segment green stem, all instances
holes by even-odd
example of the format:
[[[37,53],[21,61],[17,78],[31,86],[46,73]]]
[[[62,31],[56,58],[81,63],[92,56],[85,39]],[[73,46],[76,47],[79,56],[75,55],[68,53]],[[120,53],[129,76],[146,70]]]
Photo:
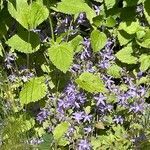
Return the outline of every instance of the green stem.
[[[52,40],[55,41],[54,33],[52,20],[51,15],[51,13],[48,18],[49,20],[50,27]],[[46,1],[47,3],[47,7],[49,2],[48,1],[48,0]]]
[[[71,31],[70,27],[71,28],[73,21],[73,19],[70,23],[70,24],[67,35],[66,42],[68,41],[70,32]]]
[[[29,60],[30,62],[29,54],[27,54],[27,67],[29,70]],[[28,31],[28,43],[30,43],[30,31]]]
[[[55,41],[54,33],[52,21],[51,16],[48,17],[49,21],[50,27],[52,40]]]

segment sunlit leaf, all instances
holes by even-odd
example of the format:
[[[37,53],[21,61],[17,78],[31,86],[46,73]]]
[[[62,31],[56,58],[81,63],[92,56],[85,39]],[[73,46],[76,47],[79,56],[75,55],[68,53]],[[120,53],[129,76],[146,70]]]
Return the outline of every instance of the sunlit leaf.
[[[42,4],[42,3],[37,2],[33,2],[33,3],[28,5],[27,0],[19,0],[15,1],[13,0],[9,0],[8,3],[8,8],[9,12],[13,18],[17,20],[24,28],[29,29],[34,29],[45,20],[48,18],[49,12],[47,8],[43,5]]]
[[[82,0],[74,0],[76,1],[72,0],[63,0],[57,4],[57,10],[60,12],[68,14],[72,14],[74,15],[79,13],[84,12],[86,13],[87,17],[92,24],[92,20],[96,15],[94,11],[95,10],[93,10]]]
[[[64,135],[67,131],[69,127],[69,123],[67,122],[63,122],[59,124],[55,127],[55,128],[53,132],[54,138],[55,140],[59,141]]]
[[[32,78],[31,80],[26,83],[25,84],[22,89],[20,93],[20,102],[22,105],[27,104],[33,102],[35,102],[39,100],[45,96],[47,91],[47,87],[45,83],[45,78],[43,77],[35,77],[37,78]]]
[[[125,47],[118,52],[117,51],[116,56],[121,62],[129,64],[136,64],[137,62],[137,58],[136,57],[132,55],[133,51],[132,47],[130,46],[126,46],[128,47]]]
[[[106,37],[105,33],[101,32],[98,30],[93,30],[90,37],[91,39],[91,45],[94,52],[97,52],[101,50],[105,45],[107,41],[107,37]]]
[[[80,87],[85,90],[92,93],[105,92],[106,90],[103,82],[102,79],[101,79],[97,76],[91,73],[86,72],[82,73],[79,77],[79,78],[76,79],[76,82],[79,86]]]
[[[63,72],[66,73],[70,67],[72,63],[73,59],[74,52],[73,50],[73,46],[72,48],[71,44],[65,43],[61,43],[63,44],[57,45],[58,44],[51,46],[48,50],[48,54],[50,59],[55,66]]]
[[[12,48],[15,50],[25,53],[31,53],[35,52],[39,49],[40,45],[40,41],[39,37],[36,33],[32,32],[20,31],[22,32],[20,32],[17,34],[16,34],[9,39],[8,40],[6,43]]]

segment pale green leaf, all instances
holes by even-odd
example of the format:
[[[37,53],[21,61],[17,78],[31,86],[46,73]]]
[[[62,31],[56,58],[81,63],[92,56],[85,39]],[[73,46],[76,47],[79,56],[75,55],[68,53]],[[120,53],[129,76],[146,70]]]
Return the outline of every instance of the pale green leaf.
[[[147,33],[143,30],[141,30],[136,33],[137,40],[141,40],[143,37],[144,39],[144,37],[146,34]]]
[[[90,114],[91,110],[91,106],[88,106],[84,108],[84,110],[86,114]]]
[[[59,124],[55,127],[55,128],[53,132],[54,138],[55,140],[59,141],[64,135],[67,131],[69,127],[69,123],[67,122],[63,122]]]
[[[32,128],[33,128],[35,124],[35,120],[32,118],[28,119],[30,120],[24,120],[24,124],[22,126],[22,131],[24,132],[28,131]],[[22,119],[23,119],[23,118],[22,117]]]
[[[42,71],[49,74],[51,71],[48,65],[44,64],[42,64],[41,67]]]
[[[116,3],[116,0],[104,0],[105,5],[107,9],[109,9],[113,7]]]
[[[1,42],[0,45],[0,56],[3,57],[3,48]]]
[[[48,18],[49,12],[47,8],[40,2],[41,3],[36,2],[32,2],[34,3],[28,5],[27,0],[19,0],[15,1],[13,0],[9,0],[8,3],[8,10],[12,17],[18,21],[24,28],[29,29],[34,29],[45,20]]]
[[[85,90],[92,93],[105,92],[106,90],[103,82],[102,79],[101,79],[97,76],[91,73],[85,72],[83,73],[78,77],[80,78],[77,78],[75,82],[80,86],[78,87],[80,87]]]
[[[52,45],[48,50],[48,54],[50,59],[55,66],[60,70],[65,73],[67,72],[71,65],[73,60],[73,54],[74,56],[73,47],[68,43],[63,43],[59,45],[55,44],[57,45]]]
[[[30,130],[30,129],[34,127],[35,123],[35,120],[32,118],[27,117],[29,116],[24,115],[20,115],[16,117],[13,116],[8,118],[13,124],[13,122],[17,123],[15,124],[19,126],[19,131],[16,132],[26,132]]]
[[[116,103],[117,102],[117,98],[115,94],[113,92],[112,94],[108,93],[107,98],[107,103]]]
[[[83,37],[79,35],[78,35],[70,41],[70,43],[72,46],[75,52],[76,53],[80,52],[83,48],[82,41],[83,43]]]
[[[84,12],[86,13],[87,17],[92,24],[92,20],[94,16],[95,18],[96,14],[96,13],[82,0],[74,0],[76,1],[72,0],[63,0],[57,4],[57,10],[60,12],[68,14],[72,14],[74,15],[79,13]]]
[[[150,48],[150,37],[149,39],[145,39],[143,42],[136,40],[138,41],[136,41],[138,45],[140,45],[142,47],[146,48]]]
[[[138,31],[137,36],[138,39],[136,40],[137,44],[141,46],[142,47],[146,48],[150,48],[150,31],[149,28],[145,33],[144,31],[142,32],[141,30],[140,34]]]
[[[122,71],[121,67],[117,66],[119,65],[114,64],[107,69],[107,73],[115,78],[121,78],[121,69]]]
[[[91,39],[91,45],[94,52],[97,52],[101,50],[105,45],[107,41],[107,37],[106,37],[105,33],[101,32],[98,30],[93,30],[90,37]]]
[[[134,22],[135,21],[131,22],[121,22],[119,26],[118,30],[123,30],[127,32],[129,34],[134,34],[140,30],[141,29],[140,25],[138,21]]]
[[[132,47],[130,46],[126,46],[128,47],[125,47],[118,52],[117,52],[116,56],[121,62],[129,64],[136,64],[137,62],[137,58],[136,57],[132,55],[133,51]]]
[[[31,53],[35,52],[39,49],[40,45],[40,41],[39,37],[36,33],[32,32],[23,32],[23,31],[19,33],[14,35],[14,36],[9,39],[8,40],[6,43],[7,44],[12,48],[18,51],[25,53]]]
[[[105,26],[106,25],[108,27],[114,27],[116,24],[116,20],[111,16],[109,16],[106,20]]]
[[[97,27],[98,27],[104,24],[104,16],[103,15],[99,15],[93,18],[93,24]]]
[[[142,77],[138,80],[136,81],[137,85],[143,84],[147,84],[148,83],[149,84],[150,83],[150,79],[146,76],[147,77]]]
[[[142,54],[139,59],[140,63],[141,63],[140,68],[141,71],[146,71],[150,66],[150,55]]]
[[[121,46],[125,45],[131,41],[134,37],[134,36],[129,34],[123,30],[121,30],[117,32],[117,34],[118,40]]]
[[[45,96],[47,91],[47,87],[45,83],[45,78],[43,77],[35,77],[37,78],[32,78],[31,80],[26,83],[25,84],[22,89],[20,93],[20,102],[22,105],[27,104],[33,102],[35,102],[41,99]]]
[[[61,138],[58,143],[59,146],[63,146],[63,147],[69,144],[69,142],[67,138]]]
[[[93,150],[96,150],[102,146],[102,142],[101,138],[97,137],[96,139],[96,137],[92,137],[91,139],[91,143]]]

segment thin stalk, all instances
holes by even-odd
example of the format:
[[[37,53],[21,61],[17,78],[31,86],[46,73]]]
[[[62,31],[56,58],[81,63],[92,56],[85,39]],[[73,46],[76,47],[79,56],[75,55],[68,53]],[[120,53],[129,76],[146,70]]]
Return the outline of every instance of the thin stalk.
[[[50,27],[52,40],[55,41],[54,33],[52,21],[50,14],[49,17],[48,16]]]
[[[27,67],[29,70],[29,63],[30,59],[29,54],[27,54]],[[28,31],[28,43],[30,43],[30,31]]]
[[[73,22],[73,20],[71,20],[67,34],[66,43],[68,41],[70,32],[71,31],[71,27]]]
[[[52,20],[51,15],[51,13],[48,18],[49,20],[50,27],[52,40],[55,41],[54,33]],[[46,1],[47,3],[47,7],[49,2],[48,1],[48,0]]]

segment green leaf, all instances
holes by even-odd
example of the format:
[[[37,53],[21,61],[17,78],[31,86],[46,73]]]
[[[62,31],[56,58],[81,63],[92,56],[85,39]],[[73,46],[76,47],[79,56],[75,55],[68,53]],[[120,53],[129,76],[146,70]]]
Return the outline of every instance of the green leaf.
[[[3,48],[1,42],[0,45],[0,56],[3,57]]]
[[[69,142],[67,138],[61,138],[58,143],[59,146],[63,146],[63,147],[69,144]]]
[[[107,96],[107,103],[116,103],[117,102],[117,98],[115,94],[113,92],[112,94],[108,93]]]
[[[34,29],[45,20],[48,18],[49,12],[48,10],[42,3],[34,2],[33,3],[28,5],[27,0],[19,0],[15,1],[13,0],[9,0],[8,3],[8,10],[12,17],[18,21],[24,28],[29,29]]]
[[[100,137],[95,138],[97,137],[92,137],[91,139],[91,143],[93,150],[97,150],[98,148],[102,147],[102,141]]]
[[[77,78],[75,82],[83,89],[87,91],[92,93],[105,92],[106,90],[103,82],[102,79],[101,79],[97,76],[92,74],[92,73],[85,72],[81,74],[78,79]]]
[[[43,138],[44,142],[43,142],[38,146],[39,150],[50,150],[53,140],[53,135],[51,134],[46,134],[48,133],[44,134]]]
[[[29,119],[31,120],[25,120],[22,118],[24,120],[24,124],[22,126],[22,131],[24,132],[28,131],[32,128],[33,128],[35,124],[35,120],[32,118]]]
[[[143,84],[147,84],[148,82],[148,85],[150,81],[148,77],[146,76],[147,77],[142,77],[138,80],[136,82],[137,85]]]
[[[101,32],[98,30],[93,30],[90,37],[91,39],[91,45],[94,52],[97,52],[102,49],[105,45],[107,41],[107,37],[106,37],[105,33]]]
[[[80,52],[83,48],[82,41],[83,43],[83,37],[79,35],[78,35],[70,41],[70,43],[72,46],[75,52],[76,53]]]
[[[141,44],[138,40],[137,43],[137,44],[141,46],[142,47],[146,48],[150,48],[150,39],[145,39]]]
[[[55,44],[57,45],[52,45],[48,50],[49,57],[53,64],[60,70],[65,73],[67,72],[71,65],[73,60],[73,54],[74,56],[73,47],[72,48],[71,44],[67,43],[63,43],[59,45]]]
[[[128,33],[123,30],[121,30],[117,32],[117,34],[118,40],[121,46],[125,45],[131,41],[135,36],[133,35],[128,34]]]
[[[144,5],[144,13],[147,20],[150,25],[150,1],[149,0],[145,0]]]
[[[116,24],[116,20],[111,16],[109,16],[106,20],[105,26],[106,25],[108,27],[114,27]]]
[[[143,30],[141,30],[137,32],[136,35],[137,40],[141,40],[143,37],[144,39],[144,37],[146,34],[147,33]]]
[[[116,3],[116,0],[104,0],[105,5],[107,9],[109,9],[113,7]]]
[[[36,134],[39,136],[37,137],[42,137],[45,133],[45,132],[44,128],[40,127],[36,127],[38,128],[35,128]]]
[[[104,16],[103,15],[99,15],[93,18],[93,24],[97,27],[98,27],[104,24]]]
[[[25,53],[31,53],[35,52],[39,49],[40,45],[40,41],[39,37],[36,33],[32,32],[20,31],[22,32],[20,32],[9,39],[8,40],[6,43],[7,44],[12,48],[18,51]]]
[[[88,106],[84,108],[84,110],[86,114],[90,114],[91,110],[91,106]]]
[[[115,78],[121,78],[121,69],[122,71],[121,67],[117,66],[119,65],[114,64],[107,69],[107,73]]]
[[[47,91],[47,87],[45,83],[45,78],[43,77],[35,77],[37,78],[32,78],[31,80],[26,83],[25,84],[22,89],[20,93],[20,101],[22,105],[27,104],[33,102],[35,102],[41,99],[45,96]]]
[[[133,50],[131,46],[126,46],[128,47],[125,47],[118,52],[117,52],[116,56],[121,62],[129,64],[136,64],[137,62],[137,58],[133,56],[132,57]]]
[[[136,40],[137,44],[141,46],[142,47],[146,48],[150,48],[150,30],[148,29],[145,33],[144,31],[142,32],[143,31],[139,32],[141,33],[137,32],[137,38],[139,39]],[[139,34],[140,34],[140,35],[139,36]]]
[[[71,0],[62,0],[62,1],[58,3],[57,8],[58,11],[66,14],[73,14],[73,15],[83,12],[85,12],[87,17],[92,24],[92,20],[96,15],[96,13],[82,0],[75,0],[77,1]]]
[[[55,127],[53,134],[54,136],[55,141],[56,140],[57,141],[61,140],[61,139],[67,131],[69,127],[69,123],[67,122],[63,122],[59,124]]]
[[[139,59],[140,63],[141,63],[140,68],[141,71],[146,71],[150,66],[150,55],[142,54]]]
[[[141,29],[140,24],[139,26],[139,22],[135,21],[137,22],[133,22],[127,21],[129,22],[124,22],[120,23],[118,30],[123,30],[127,32],[129,34],[134,34]]]
[[[11,122],[16,122],[14,123],[19,124],[20,128],[19,130],[21,130],[18,132],[26,132],[30,130],[30,129],[34,127],[35,123],[35,120],[34,119],[27,116],[28,115],[22,115],[22,114],[16,117],[13,117],[15,116],[8,118],[11,119]]]

